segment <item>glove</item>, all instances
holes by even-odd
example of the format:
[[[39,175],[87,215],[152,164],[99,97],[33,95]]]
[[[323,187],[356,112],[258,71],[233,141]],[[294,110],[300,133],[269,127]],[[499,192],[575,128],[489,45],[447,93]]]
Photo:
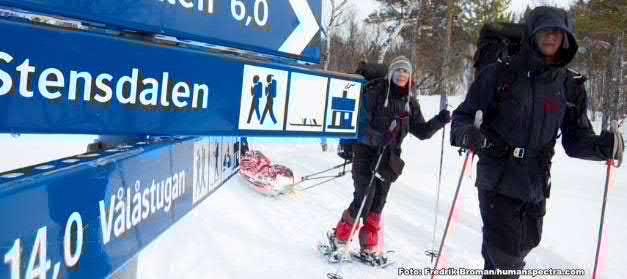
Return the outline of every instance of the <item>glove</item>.
[[[476,151],[480,149],[485,147],[487,141],[485,136],[482,133],[479,128],[472,125],[467,125],[464,129],[462,133],[462,146],[471,150]]]
[[[621,133],[615,133],[607,131],[603,131],[600,136],[599,145],[601,150],[608,160],[612,159],[617,160],[622,162],[624,150],[624,141],[623,137]],[[616,150],[614,151],[615,144],[615,140],[619,140],[616,145]]]
[[[396,146],[396,145],[400,144],[400,126],[394,123],[393,127],[392,127],[384,132],[384,137],[383,135],[384,141],[384,145]]]
[[[436,117],[437,120],[443,124],[446,124],[450,122],[451,120],[451,114],[448,110],[444,109],[445,110],[440,111]]]

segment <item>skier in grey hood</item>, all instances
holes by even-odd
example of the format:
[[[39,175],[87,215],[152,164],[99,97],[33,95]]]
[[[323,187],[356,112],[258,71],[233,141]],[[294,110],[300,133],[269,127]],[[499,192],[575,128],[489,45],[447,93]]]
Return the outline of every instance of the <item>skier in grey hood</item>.
[[[586,78],[564,67],[573,60],[578,48],[572,25],[565,11],[554,7],[536,7],[526,19],[527,28],[521,51],[510,59],[486,66],[472,85],[464,101],[453,113],[451,140],[453,145],[466,147],[476,151],[479,157],[476,182],[483,225],[482,252],[485,270],[516,270],[525,267],[524,260],[528,253],[540,243],[547,199],[550,192],[550,166],[560,129],[563,148],[570,157],[597,161],[622,158],[623,137],[604,130],[600,136],[595,134],[586,113],[586,94],[583,84]],[[473,127],[474,115],[477,110],[483,111],[483,123],[480,128]],[[485,276],[482,278],[518,278],[518,276]],[[616,153],[612,152],[615,141],[620,150]]]

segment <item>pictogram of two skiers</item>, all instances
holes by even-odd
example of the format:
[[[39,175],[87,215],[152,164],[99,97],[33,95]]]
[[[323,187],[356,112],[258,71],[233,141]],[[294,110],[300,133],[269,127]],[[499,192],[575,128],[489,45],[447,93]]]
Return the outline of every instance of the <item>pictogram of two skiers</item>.
[[[357,140],[351,142],[343,141],[343,159],[347,156],[345,150],[352,150],[354,192],[353,199],[341,214],[338,222],[329,233],[330,245],[341,256],[345,254],[354,234],[361,248],[357,256],[380,262],[385,253],[379,247],[382,229],[381,216],[391,184],[401,175],[404,163],[400,158],[403,139],[410,133],[422,140],[430,138],[452,120],[450,136],[451,145],[474,151],[478,158],[476,184],[483,227],[482,253],[485,270],[515,270],[524,268],[526,257],[533,248],[539,245],[546,208],[546,200],[550,195],[550,173],[555,144],[559,138],[568,156],[588,160],[608,162],[608,173],[622,158],[624,143],[621,133],[614,128],[596,135],[586,114],[585,77],[567,68],[579,48],[572,23],[563,9],[540,6],[531,11],[525,24],[510,24],[504,28],[520,33],[518,40],[497,40],[512,34],[496,34],[497,41],[484,43],[480,42],[475,65],[478,73],[463,102],[451,113],[444,108],[432,119],[425,122],[411,82],[413,67],[406,57],[396,57],[383,72],[380,65],[362,63],[357,72],[368,80],[364,93]],[[505,29],[486,26],[482,31],[482,39],[495,38],[484,34]],[[484,276],[484,278],[519,278],[516,276]],[[482,112],[479,126],[475,124],[478,110]],[[435,251],[434,256],[439,258],[439,251]],[[358,226],[361,217],[364,226]]]

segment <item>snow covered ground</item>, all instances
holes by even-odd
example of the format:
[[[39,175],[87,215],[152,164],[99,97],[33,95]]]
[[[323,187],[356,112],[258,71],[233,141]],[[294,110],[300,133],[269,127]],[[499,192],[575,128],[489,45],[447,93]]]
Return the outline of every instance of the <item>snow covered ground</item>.
[[[242,178],[236,176],[142,252],[139,258],[139,278],[326,278],[325,273],[335,271],[337,266],[328,264],[317,253],[315,246],[329,228],[333,227],[352,196],[352,179],[348,175],[296,194],[275,199],[262,196],[252,190]],[[529,268],[580,268],[586,270],[586,276],[560,278],[591,278],[606,167],[602,163],[568,159],[559,143],[554,161],[552,197],[549,201],[541,245],[527,259]],[[386,248],[398,250],[396,266],[384,270],[374,269],[357,263],[345,264],[342,270],[346,278],[407,278],[412,276],[399,276],[397,267],[421,269],[432,265],[424,252],[432,247],[436,186],[441,136],[440,132],[431,140],[421,141],[409,136],[404,145],[403,158],[407,164],[403,175],[392,187],[384,213]],[[82,136],[21,136],[17,138],[1,134],[0,172],[83,152],[86,144],[94,137]],[[482,268],[482,260],[480,255],[481,225],[475,188],[472,180],[467,180],[462,188],[458,206],[462,209],[453,227],[445,249],[446,265],[450,267]],[[606,222],[608,245],[604,278],[627,278],[627,271],[622,268],[627,254],[627,225],[624,221],[627,216],[627,166],[618,171],[616,186],[609,194]],[[261,150],[275,162],[290,166],[299,177],[342,162],[333,152],[322,153],[319,144],[287,142],[273,143],[271,139],[248,139],[252,147]],[[438,240],[442,232],[463,159],[448,143],[448,131],[447,127],[444,167],[440,207],[438,214]],[[424,115],[429,118],[437,113],[438,98],[421,97]],[[451,103],[460,103],[459,97]],[[304,188],[316,181],[300,186]]]
[[[173,229],[167,232],[144,252],[150,256],[140,263],[140,273],[147,278],[162,277],[157,265],[179,258],[167,274],[169,278],[324,278],[326,273],[335,271],[337,266],[326,264],[313,248],[325,232],[334,225],[352,197],[352,181],[349,175],[338,179],[304,191],[295,195],[277,199],[262,197],[247,186],[246,182],[237,177],[226,185]],[[559,144],[554,162],[552,197],[549,202],[542,243],[527,259],[529,268],[574,268],[586,270],[586,276],[577,278],[590,278],[593,265],[605,171],[605,166],[601,163],[567,158]],[[386,248],[398,250],[398,265],[381,271],[356,263],[343,265],[344,278],[407,278],[398,274],[397,267],[421,269],[432,265],[423,252],[431,248],[434,218],[434,209],[441,134],[436,134],[432,140],[422,142],[410,137],[404,144],[403,157],[407,164],[404,175],[393,185],[384,211]],[[460,201],[461,213],[451,232],[445,251],[447,267],[481,268],[483,263],[480,255],[481,235],[481,223],[473,181],[468,180],[462,189]],[[627,278],[627,272],[622,268],[627,252],[627,226],[623,221],[627,213],[627,168],[621,168],[618,174],[617,186],[610,193],[607,212],[608,253],[605,278]],[[341,163],[340,159],[332,152],[322,153],[318,144],[272,144],[268,138],[257,144],[251,139],[251,147],[263,150],[274,162],[289,165],[300,176]],[[444,168],[444,177],[438,221],[438,240],[442,231],[455,188],[462,161],[455,148],[449,147],[447,134]],[[426,118],[435,115],[438,98],[423,97],[421,101]],[[169,248],[167,254],[157,252],[164,246]]]

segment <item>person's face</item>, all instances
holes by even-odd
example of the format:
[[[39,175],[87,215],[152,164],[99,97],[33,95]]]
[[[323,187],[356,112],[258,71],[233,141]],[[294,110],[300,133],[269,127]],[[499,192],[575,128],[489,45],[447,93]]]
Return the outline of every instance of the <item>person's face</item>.
[[[405,69],[398,69],[393,72],[392,79],[394,83],[400,87],[405,87],[407,84],[409,80],[409,72]]]
[[[559,50],[562,44],[564,37],[563,32],[556,30],[552,30],[548,31],[541,31],[536,34],[536,42],[543,55],[549,57],[555,56]]]

